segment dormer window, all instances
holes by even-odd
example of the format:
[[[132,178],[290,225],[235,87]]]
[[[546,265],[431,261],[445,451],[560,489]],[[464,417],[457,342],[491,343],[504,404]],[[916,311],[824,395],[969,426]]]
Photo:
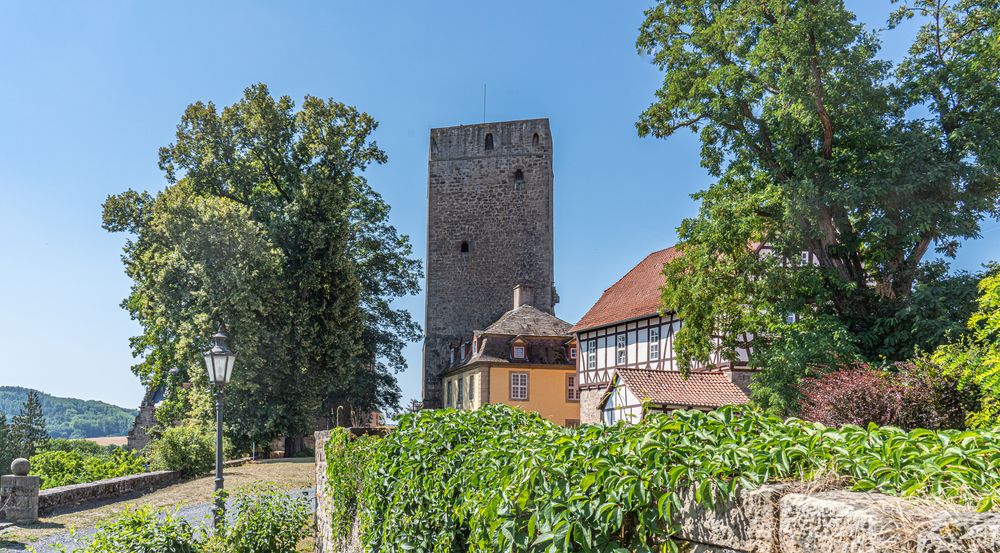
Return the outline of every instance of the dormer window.
[[[488,150],[492,150],[494,147],[494,141],[492,133],[487,133],[485,139],[485,149]]]
[[[455,348],[451,346],[450,351],[450,365],[455,366],[456,356]]]
[[[520,360],[526,359],[526,351],[525,346],[521,345],[514,345],[513,348],[512,357],[515,359],[522,359]]]
[[[474,356],[478,354],[478,340],[474,338],[472,344],[472,355]]]
[[[568,349],[568,354],[569,358],[574,360],[577,359],[577,348],[574,346],[570,346]]]
[[[464,343],[459,346],[459,359],[461,363],[465,363],[465,345]]]

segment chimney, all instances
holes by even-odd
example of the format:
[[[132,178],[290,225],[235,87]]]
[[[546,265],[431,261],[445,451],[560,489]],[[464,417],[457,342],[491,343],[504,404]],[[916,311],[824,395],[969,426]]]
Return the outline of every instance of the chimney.
[[[534,301],[533,293],[533,289],[531,286],[524,284],[518,284],[514,289],[514,308],[520,307],[522,305],[533,305]]]

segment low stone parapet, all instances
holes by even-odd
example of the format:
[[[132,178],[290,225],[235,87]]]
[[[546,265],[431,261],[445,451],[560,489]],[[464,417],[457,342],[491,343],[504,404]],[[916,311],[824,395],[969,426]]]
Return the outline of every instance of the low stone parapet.
[[[105,500],[135,493],[147,493],[170,485],[178,482],[182,479],[180,471],[157,471],[153,472],[126,476],[86,483],[57,487],[44,490],[39,493],[39,511],[43,514],[47,514],[57,510],[69,508],[93,501]]]

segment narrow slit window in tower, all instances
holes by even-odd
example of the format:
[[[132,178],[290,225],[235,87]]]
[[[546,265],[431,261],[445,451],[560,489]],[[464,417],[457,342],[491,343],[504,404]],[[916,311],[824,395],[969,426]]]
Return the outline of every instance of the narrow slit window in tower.
[[[517,169],[514,173],[514,190],[517,191],[523,189],[524,179],[524,174],[522,169]]]
[[[492,150],[494,146],[493,136],[492,133],[487,133],[485,140],[485,149],[488,150]]]
[[[532,140],[532,145],[534,146],[538,146],[540,141],[540,137],[539,137],[538,133],[534,133]]]
[[[470,249],[467,241],[462,241],[460,247],[460,253],[463,257],[467,257],[469,254]]]

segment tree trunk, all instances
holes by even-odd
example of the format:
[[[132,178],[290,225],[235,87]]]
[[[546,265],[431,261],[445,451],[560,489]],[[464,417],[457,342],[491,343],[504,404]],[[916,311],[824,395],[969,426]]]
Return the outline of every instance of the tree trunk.
[[[287,458],[291,458],[296,456],[304,450],[304,439],[301,437],[294,437],[290,436],[285,438],[284,457]]]

